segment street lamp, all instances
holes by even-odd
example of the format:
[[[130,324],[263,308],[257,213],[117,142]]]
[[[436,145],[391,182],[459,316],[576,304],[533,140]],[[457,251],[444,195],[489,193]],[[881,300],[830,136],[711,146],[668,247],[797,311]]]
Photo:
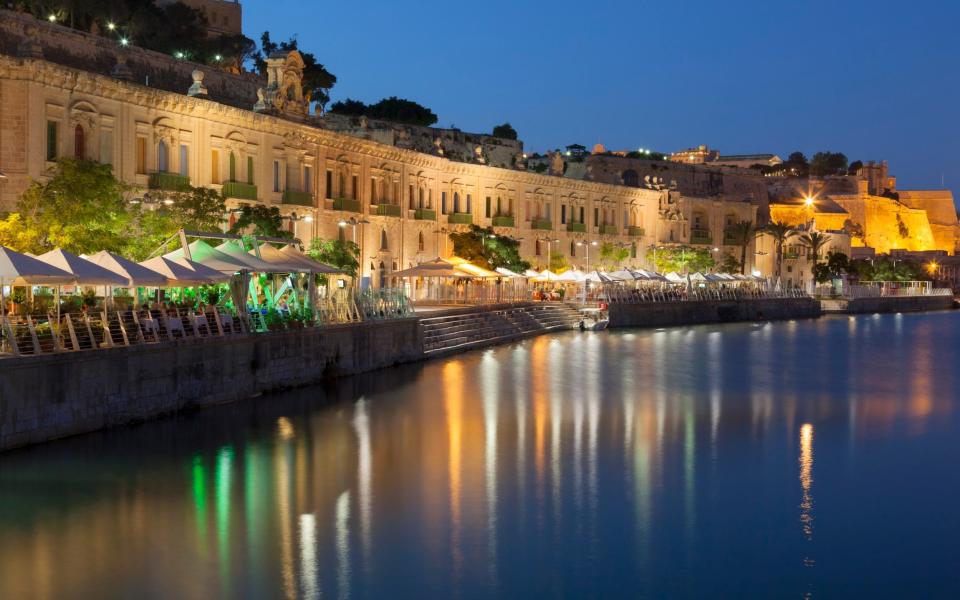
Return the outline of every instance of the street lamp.
[[[0,172],[0,180],[8,178],[7,177],[1,170]]]
[[[433,231],[433,233],[437,236],[436,241],[436,250],[438,259],[441,257],[440,252],[440,248],[439,241],[441,235],[446,236],[450,231],[444,227],[442,227]],[[444,238],[444,253],[446,253],[446,238]]]
[[[339,227],[344,228],[348,226],[352,227],[352,239],[353,243],[356,243],[356,227],[359,225],[369,224],[370,222],[364,218],[359,220],[354,217],[349,217],[351,218],[345,220],[341,219],[338,224]]]
[[[584,241],[579,241],[575,244],[580,247],[585,247],[586,251],[586,259],[587,271],[590,272],[590,247],[599,245],[597,241],[588,242]]]
[[[547,257],[548,258],[547,265],[548,270],[552,270],[552,244],[560,240],[556,238],[545,237],[540,240],[547,243],[548,248]]]

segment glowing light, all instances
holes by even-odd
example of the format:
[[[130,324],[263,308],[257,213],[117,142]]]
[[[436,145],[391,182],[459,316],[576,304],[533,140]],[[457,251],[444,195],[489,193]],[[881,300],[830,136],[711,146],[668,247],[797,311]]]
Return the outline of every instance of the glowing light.
[[[183,59],[184,57],[184,53],[180,51],[178,51],[175,53],[175,57],[178,59]]]
[[[169,206],[174,204],[176,202],[173,200],[168,198],[163,200],[163,204]]]
[[[813,527],[813,498],[812,494],[813,472],[813,436],[814,432],[812,424],[802,424],[800,431],[800,450],[799,465],[800,469],[799,478],[802,490],[801,517],[802,530],[807,540],[812,539]]]
[[[108,30],[113,31],[116,29],[116,25],[112,22],[108,22],[107,25]]]
[[[342,220],[338,222],[339,227],[345,227],[349,224],[346,221]]]
[[[222,60],[222,56],[219,54],[218,54],[214,57],[216,61],[220,61]]]
[[[312,223],[314,219],[313,218],[311,215],[306,215],[303,219],[304,221],[308,223]]]
[[[805,205],[808,207],[812,207],[814,203],[814,199],[812,197],[808,196],[807,196],[804,201]]]
[[[48,21],[52,22],[56,22],[57,20],[57,16],[54,14],[50,14],[48,17]]]
[[[122,46],[126,46],[130,43],[129,42],[128,38],[124,37],[121,37],[119,41]]]

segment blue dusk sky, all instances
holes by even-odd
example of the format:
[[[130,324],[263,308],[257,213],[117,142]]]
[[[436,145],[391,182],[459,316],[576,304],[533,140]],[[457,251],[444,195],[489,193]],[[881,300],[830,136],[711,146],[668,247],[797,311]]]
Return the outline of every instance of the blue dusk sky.
[[[355,2],[322,2],[314,0],[244,0],[245,33],[258,41],[264,29],[276,40],[296,35],[301,45],[339,78],[332,99],[355,98],[369,103],[392,94],[420,102],[439,115],[438,125],[482,133],[507,120],[517,129],[527,151],[541,151],[576,143],[602,143],[609,149],[649,148],[667,152],[706,143],[726,154],[772,152],[785,158],[790,152],[842,151],[852,160],[888,160],[901,188],[938,188],[944,183],[960,197],[960,55],[956,43],[960,4],[954,0],[876,0],[779,2],[670,0],[656,2],[616,0],[530,2],[497,0],[477,2],[370,0]]]

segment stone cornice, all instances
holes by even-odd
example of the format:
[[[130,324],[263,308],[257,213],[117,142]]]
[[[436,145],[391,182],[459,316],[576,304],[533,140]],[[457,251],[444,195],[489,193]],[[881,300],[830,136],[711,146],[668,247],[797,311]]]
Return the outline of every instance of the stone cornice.
[[[139,85],[37,59],[24,59],[0,55],[0,79],[25,80],[68,91],[152,108],[157,110],[215,121],[224,125],[273,134],[341,152],[350,152],[364,155],[376,161],[393,161],[411,168],[429,169],[450,177],[489,179],[546,188],[563,188],[566,193],[573,191],[600,197],[611,196],[628,200],[655,200],[660,196],[655,191],[545,175],[496,167],[455,162],[435,156],[359,138],[323,129],[315,125],[295,122],[206,100]]]

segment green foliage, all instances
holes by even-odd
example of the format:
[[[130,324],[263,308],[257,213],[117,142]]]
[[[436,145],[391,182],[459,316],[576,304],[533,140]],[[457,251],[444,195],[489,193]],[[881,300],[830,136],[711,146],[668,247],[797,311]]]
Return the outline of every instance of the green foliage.
[[[241,206],[239,216],[230,229],[230,233],[239,234],[245,233],[249,235],[292,239],[292,234],[284,229],[281,215],[279,210],[276,206],[253,205],[245,204]]]
[[[829,235],[814,231],[802,234],[799,239],[800,244],[808,250],[808,259],[813,261],[815,265],[820,260],[820,252],[831,239]]]
[[[266,76],[266,58],[275,52],[282,52],[286,53],[295,50],[300,52],[304,62],[303,81],[302,79],[303,93],[322,111],[330,99],[329,92],[336,84],[337,78],[318,62],[314,54],[299,49],[296,37],[277,43],[271,40],[269,32],[264,32],[261,37],[261,45],[262,53],[256,55],[255,60],[256,67],[262,76]]]
[[[858,160],[851,163],[848,168],[848,175],[853,176],[857,175],[859,171],[863,168],[863,162]]]
[[[18,235],[11,246],[16,250],[38,253],[59,247],[74,253],[95,252],[104,249],[116,251],[128,244],[131,226],[136,219],[136,211],[129,208],[128,197],[133,188],[117,180],[110,166],[84,160],[62,159],[49,172],[50,179],[45,183],[35,180],[22,195],[17,205],[17,213],[7,217],[7,226],[18,220],[27,230]]]
[[[737,258],[730,254],[725,254],[723,260],[722,260],[718,269],[722,273],[735,274],[741,272],[741,263]]]
[[[884,256],[873,259],[859,259],[850,261],[848,272],[856,274],[861,281],[916,281],[929,280],[929,275],[920,263],[910,260],[892,259],[888,256]]]
[[[554,250],[550,252],[548,269],[557,274],[569,270],[570,266],[565,254],[558,250]]]
[[[359,267],[360,247],[352,241],[338,240],[323,240],[315,237],[311,242],[311,246],[307,251],[308,256],[321,262],[337,267],[350,277],[355,277]]]
[[[779,278],[782,273],[783,247],[786,241],[798,233],[789,225],[782,222],[771,222],[763,228],[762,233],[769,235],[773,238],[776,253],[775,262],[775,275]]]
[[[910,237],[910,231],[902,219],[899,213],[896,216],[896,221],[898,229],[898,232],[901,238],[906,239]]]
[[[647,251],[646,257],[648,262],[654,263],[656,271],[661,273],[674,272],[703,272],[711,270],[717,265],[709,249],[701,248],[696,248],[688,246],[662,246],[655,249],[651,246]]]
[[[739,221],[733,224],[726,229],[725,234],[739,246],[741,250],[741,255],[739,263],[741,273],[745,275],[747,249],[758,233],[751,220]]]
[[[492,131],[492,136],[512,140],[518,140],[518,133],[508,122],[503,124],[495,126]]]
[[[599,257],[600,263],[606,270],[618,270],[622,261],[630,257],[630,248],[608,242],[603,242],[600,247],[599,252]]]
[[[847,219],[844,223],[843,229],[849,234],[852,239],[858,239],[864,242],[865,238],[865,232],[862,225],[849,219]]]
[[[330,113],[354,116],[364,115],[371,118],[422,126],[432,126],[438,121],[438,117],[430,109],[412,101],[393,96],[381,100],[375,104],[367,105],[360,101],[349,99],[334,103],[330,108]]]
[[[814,176],[821,176],[842,174],[846,174],[848,167],[848,158],[842,153],[833,153],[828,151],[826,152],[819,152],[814,155],[810,162],[809,173]]]
[[[521,259],[519,253],[520,242],[510,237],[495,234],[492,227],[483,228],[472,224],[467,231],[451,233],[450,238],[453,244],[454,254],[479,266],[492,270],[502,267],[520,273],[530,268],[530,263]]]

